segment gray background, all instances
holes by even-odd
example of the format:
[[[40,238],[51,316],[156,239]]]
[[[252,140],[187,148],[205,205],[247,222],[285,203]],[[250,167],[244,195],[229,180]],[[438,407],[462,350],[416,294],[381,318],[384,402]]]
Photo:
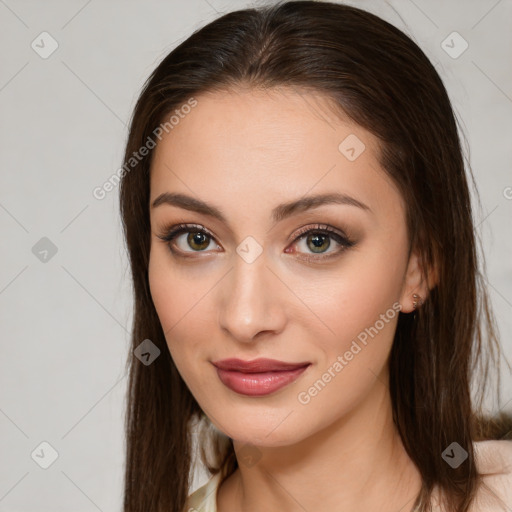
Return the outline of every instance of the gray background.
[[[124,364],[128,350],[132,298],[117,202],[117,188],[100,201],[91,194],[121,166],[128,121],[143,81],[173,47],[219,14],[256,3],[220,0],[160,1],[44,1],[0,0],[0,150],[0,225],[1,229],[0,312],[2,330],[0,371],[0,511],[121,511],[124,456],[123,414],[126,379]],[[512,284],[510,227],[512,218],[512,85],[511,33],[512,0],[449,1],[395,0],[390,2],[364,1],[351,3],[379,15],[408,33],[427,53],[445,82],[471,148],[470,159],[481,196],[482,210],[475,210],[477,229],[484,245],[490,291],[508,360],[512,355]],[[501,405],[511,410],[512,376],[504,367]],[[34,40],[39,52],[51,49],[49,36],[39,36],[46,30],[59,46],[46,60],[30,46]],[[39,443],[47,441],[59,455],[47,470],[38,464],[51,461],[51,449]],[[470,46],[454,59],[464,41],[448,37],[456,30]],[[198,471],[193,488],[205,481],[205,474]],[[441,44],[452,46],[450,57]],[[52,253],[46,236],[57,251]]]

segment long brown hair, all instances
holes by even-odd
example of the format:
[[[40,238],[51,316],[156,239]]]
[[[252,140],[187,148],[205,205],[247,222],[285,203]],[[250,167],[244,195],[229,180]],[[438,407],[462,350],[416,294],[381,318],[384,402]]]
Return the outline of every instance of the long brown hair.
[[[124,512],[183,512],[194,462],[192,426],[205,417],[182,379],[172,359],[150,293],[147,272],[150,248],[149,189],[152,148],[163,122],[166,131],[173,128],[168,116],[192,102],[202,93],[244,86],[263,88],[286,85],[302,91],[317,91],[332,99],[339,110],[381,140],[381,164],[404,196],[410,249],[419,249],[426,275],[430,267],[436,270],[437,282],[423,306],[413,314],[400,313],[390,358],[390,390],[395,424],[409,455],[420,470],[424,483],[417,502],[425,512],[434,486],[438,486],[446,498],[447,511],[466,512],[482,479],[476,467],[472,441],[503,436],[511,428],[509,420],[484,419],[481,410],[490,369],[499,373],[497,329],[478,262],[477,242],[463,155],[453,109],[440,77],[421,49],[403,32],[374,15],[354,7],[327,2],[293,1],[227,13],[194,33],[164,58],[144,85],[133,114],[126,148],[120,192],[120,206],[133,280],[134,304],[132,351],[126,364],[130,371],[126,415],[126,462]],[[226,478],[237,466],[232,441],[214,429],[198,440],[200,447],[213,446],[213,460],[202,459],[213,474],[224,467]],[[132,354],[144,339],[150,339],[162,352],[148,367]],[[455,470],[440,455],[454,441],[468,451],[468,459]],[[475,378],[477,390],[472,399],[471,380]],[[144,157],[141,147],[151,148]]]

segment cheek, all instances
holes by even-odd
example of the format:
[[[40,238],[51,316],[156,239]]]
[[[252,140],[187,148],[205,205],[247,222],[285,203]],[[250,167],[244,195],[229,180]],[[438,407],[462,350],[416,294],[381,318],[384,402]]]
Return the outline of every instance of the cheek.
[[[179,282],[174,276],[165,263],[165,258],[158,254],[158,251],[152,250],[150,257],[148,269],[148,277],[151,296],[161,323],[164,332],[168,332],[177,321],[179,317],[180,305],[176,291],[179,286]]]
[[[151,253],[148,269],[148,276],[151,295],[158,316],[172,357],[183,379],[188,382],[189,375],[193,375],[193,368],[199,356],[208,356],[204,352],[205,347],[201,345],[201,340],[205,340],[205,334],[211,327],[211,319],[212,309],[208,307],[208,293],[214,285],[199,275],[191,274],[191,270],[182,270],[178,265],[173,265],[167,254],[160,253],[158,249]]]
[[[314,314],[304,316],[303,327],[306,330],[320,329],[318,339],[324,340],[324,351],[341,350],[363,331],[376,323],[383,315],[393,318],[396,314],[404,271],[404,266],[400,255],[385,250],[374,242],[370,248],[368,243],[366,247],[347,256],[336,270],[331,272],[312,272],[309,276],[303,275],[295,280],[295,289],[302,290],[299,294],[305,303]],[[386,322],[386,330],[379,321],[378,326],[384,331],[388,331]]]
[[[384,368],[392,345],[400,308],[399,299],[403,275],[405,268],[399,242],[394,247],[397,251],[386,250],[384,243],[373,242],[359,252],[351,255],[344,260],[338,271],[331,273],[329,277],[302,280],[311,284],[303,290],[306,302],[322,322],[312,322],[310,317],[304,319],[302,325],[303,331],[309,331],[309,339],[316,340],[315,344],[318,350],[318,368],[301,388],[304,403],[310,398],[312,407],[306,410],[318,409],[319,412],[330,403],[336,403],[336,410],[350,408],[366,394]],[[319,328],[324,335],[316,334],[312,331]]]
[[[331,293],[328,300],[318,304],[322,319],[334,333],[327,336],[314,336],[311,331],[309,338],[316,341],[315,346],[318,365],[313,374],[302,382],[296,396],[297,406],[307,427],[314,429],[317,422],[327,425],[356,407],[370,395],[374,386],[380,386],[379,380],[386,386],[385,368],[392,345],[399,313],[399,306],[396,300],[392,282],[382,278],[383,274],[374,274],[364,273],[358,279],[356,275],[349,279],[340,280],[338,285],[331,284]],[[309,329],[304,322],[303,329]]]

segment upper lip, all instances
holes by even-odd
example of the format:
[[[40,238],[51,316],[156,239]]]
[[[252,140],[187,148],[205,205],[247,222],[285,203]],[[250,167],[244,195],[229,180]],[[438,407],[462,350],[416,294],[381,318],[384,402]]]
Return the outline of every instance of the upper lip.
[[[211,362],[213,365],[220,369],[226,370],[237,371],[247,373],[255,373],[273,371],[277,371],[294,370],[309,365],[309,362],[290,363],[272,359],[264,358],[260,358],[247,361],[235,358],[231,358]]]

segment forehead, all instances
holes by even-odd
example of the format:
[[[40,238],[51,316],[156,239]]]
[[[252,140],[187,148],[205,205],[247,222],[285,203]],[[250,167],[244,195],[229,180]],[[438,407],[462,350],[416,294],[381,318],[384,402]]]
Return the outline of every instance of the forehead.
[[[155,149],[151,172],[151,199],[164,192],[181,192],[207,199],[215,199],[217,204],[240,202],[252,209],[282,202],[287,199],[295,199],[309,193],[340,192],[349,194],[368,204],[385,204],[389,200],[399,201],[398,192],[378,163],[379,145],[376,137],[336,111],[326,96],[291,88],[267,90],[246,89],[208,93],[196,96],[197,105],[166,133]]]

